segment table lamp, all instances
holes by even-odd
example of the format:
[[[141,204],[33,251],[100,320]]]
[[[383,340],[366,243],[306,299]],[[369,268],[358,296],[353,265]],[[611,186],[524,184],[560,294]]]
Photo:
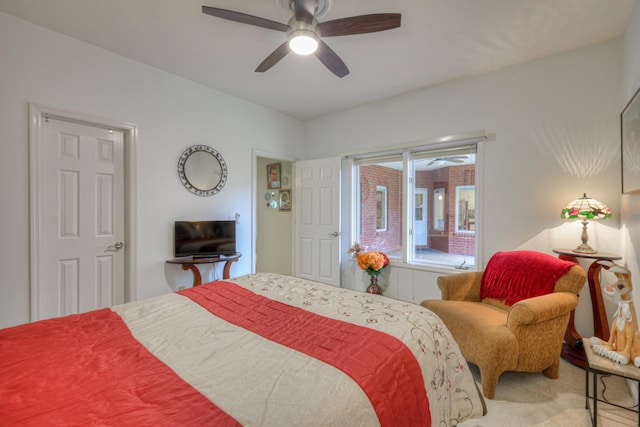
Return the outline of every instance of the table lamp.
[[[584,193],[583,197],[576,199],[565,206],[562,211],[561,217],[567,219],[582,219],[583,228],[581,237],[582,243],[572,251],[579,253],[594,254],[598,252],[587,244],[588,238],[587,230],[588,220],[590,219],[594,220],[611,218],[612,216],[610,208],[600,201],[590,198]]]

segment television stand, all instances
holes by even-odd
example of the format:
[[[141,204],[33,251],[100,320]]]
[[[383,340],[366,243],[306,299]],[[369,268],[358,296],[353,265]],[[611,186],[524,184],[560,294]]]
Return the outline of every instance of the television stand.
[[[202,284],[202,279],[201,274],[198,268],[198,264],[214,264],[222,262],[226,262],[223,269],[223,279],[230,279],[230,272],[231,264],[239,259],[243,255],[237,251],[236,253],[230,254],[220,255],[212,257],[184,257],[167,260],[166,263],[173,264],[181,264],[184,271],[191,270],[194,277],[194,282],[193,286],[198,286]]]

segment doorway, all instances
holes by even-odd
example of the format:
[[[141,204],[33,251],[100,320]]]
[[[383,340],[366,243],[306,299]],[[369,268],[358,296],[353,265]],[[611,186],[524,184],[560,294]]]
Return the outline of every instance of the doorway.
[[[134,172],[133,156],[136,128],[131,125],[94,118],[31,104],[30,109],[30,273],[31,304],[30,317],[32,321],[93,310],[136,299],[133,285],[134,270],[132,261],[135,245],[133,236],[135,195],[131,177]]]
[[[254,163],[253,252],[253,272],[273,272],[316,280],[340,287],[340,159],[322,159],[310,161],[297,161],[254,150],[253,155]],[[269,184],[274,167],[280,170],[280,189]]]
[[[292,196],[293,181],[292,176],[293,161],[271,157],[256,157],[256,169],[255,214],[256,222],[255,245],[255,272],[268,272],[293,275],[292,258],[293,209]]]

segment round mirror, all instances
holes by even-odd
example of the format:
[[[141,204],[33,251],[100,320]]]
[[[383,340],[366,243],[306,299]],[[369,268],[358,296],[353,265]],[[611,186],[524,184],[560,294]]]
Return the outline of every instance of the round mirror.
[[[227,178],[227,169],[226,164],[222,156],[214,149],[205,145],[195,145],[186,149],[179,158],[178,165],[178,173],[181,181],[186,188],[193,193],[202,196],[210,196],[220,191],[225,185]]]

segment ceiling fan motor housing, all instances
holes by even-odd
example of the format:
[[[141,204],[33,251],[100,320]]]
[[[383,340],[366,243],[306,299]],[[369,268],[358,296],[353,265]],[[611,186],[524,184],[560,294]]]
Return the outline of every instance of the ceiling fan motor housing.
[[[289,28],[286,33],[290,48],[296,53],[301,54],[309,54],[314,52],[317,47],[320,37],[318,23],[315,17],[310,23],[296,20],[294,16],[288,21]],[[295,42],[291,42],[298,37],[307,37],[312,39],[315,43],[315,47],[308,52],[302,51],[298,51],[294,46]],[[308,41],[309,43],[313,43],[312,41]]]

